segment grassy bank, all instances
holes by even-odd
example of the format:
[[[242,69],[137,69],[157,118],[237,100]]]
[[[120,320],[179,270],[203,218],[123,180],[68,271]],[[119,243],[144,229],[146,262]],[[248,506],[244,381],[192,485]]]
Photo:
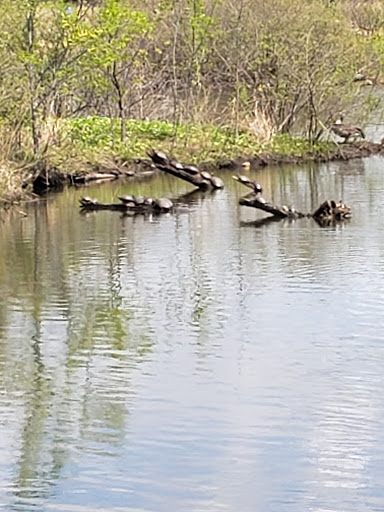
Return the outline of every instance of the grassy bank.
[[[131,120],[127,122],[127,133],[125,142],[120,142],[120,126],[119,121],[101,117],[84,118],[68,120],[63,124],[62,131],[66,139],[80,152],[90,151],[98,158],[114,153],[123,158],[128,159],[145,157],[147,148],[155,147],[175,155],[179,160],[197,163],[209,161],[216,162],[225,159],[232,159],[245,155],[256,155],[267,152],[302,157],[314,152],[328,151],[332,144],[325,142],[312,144],[301,138],[295,138],[285,135],[277,135],[264,142],[259,140],[249,131],[236,131],[232,128],[211,125],[182,124],[176,125],[167,121],[141,121]]]
[[[240,158],[251,158],[260,155],[269,155],[272,161],[278,162],[291,158],[297,162],[326,156],[336,148],[333,142],[325,141],[312,144],[304,139],[281,135],[276,135],[263,142],[259,140],[249,131],[237,132],[229,127],[220,127],[212,125],[173,124],[166,121],[127,121],[127,136],[123,143],[120,139],[120,122],[104,117],[89,117],[67,120],[59,120],[50,125],[44,151],[35,158],[31,153],[24,153],[18,162],[4,162],[0,174],[0,199],[3,204],[16,201],[26,197],[31,190],[33,179],[39,173],[49,177],[50,173],[76,174],[80,172],[91,172],[96,168],[102,166],[108,167],[113,161],[130,161],[147,158],[146,150],[150,148],[160,149],[183,162],[219,164]],[[24,185],[29,179],[29,186]]]
[[[127,134],[124,143],[120,139],[120,121],[101,117],[89,117],[65,121],[60,128],[61,137],[60,146],[51,152],[51,162],[55,167],[68,170],[73,173],[86,167],[91,171],[93,166],[106,165],[113,159],[125,161],[147,158],[146,151],[151,148],[160,149],[180,161],[197,164],[206,163],[217,165],[238,159],[256,157],[260,155],[269,155],[278,161],[287,158],[302,160],[310,159],[313,155],[327,155],[335,146],[333,142],[325,141],[313,144],[303,138],[280,134],[272,135],[262,141],[249,130],[237,131],[233,127],[208,124],[176,124],[166,121],[144,121],[131,120],[127,122]]]

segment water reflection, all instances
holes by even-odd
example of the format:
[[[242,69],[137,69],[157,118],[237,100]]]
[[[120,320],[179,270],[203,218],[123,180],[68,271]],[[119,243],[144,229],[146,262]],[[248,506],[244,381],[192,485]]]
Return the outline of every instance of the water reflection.
[[[79,213],[78,200],[85,190],[71,190],[38,204],[28,205],[26,219],[13,212],[3,214],[0,232],[0,467],[1,471],[0,510],[26,511],[145,510],[242,511],[260,510],[369,511],[383,509],[382,387],[383,343],[383,230],[379,221],[384,183],[381,159],[259,171],[252,176],[264,185],[264,195],[277,204],[294,203],[298,210],[311,211],[326,198],[342,199],[354,209],[350,223],[320,229],[311,218],[288,222],[266,222],[264,213],[238,205],[238,199],[247,192],[224,173],[225,189],[214,194],[190,193],[190,186],[164,175],[143,183],[117,183],[87,189],[86,194],[108,203],[123,193],[183,197],[175,213],[162,216],[123,216],[117,212]]]

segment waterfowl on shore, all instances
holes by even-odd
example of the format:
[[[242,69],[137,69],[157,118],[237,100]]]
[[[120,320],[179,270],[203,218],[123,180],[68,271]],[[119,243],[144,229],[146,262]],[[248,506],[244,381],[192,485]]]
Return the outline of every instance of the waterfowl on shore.
[[[331,131],[340,137],[344,139],[343,143],[347,143],[350,137],[360,137],[365,139],[365,135],[362,129],[355,125],[348,125],[343,123],[341,118],[331,125]]]
[[[354,77],[353,80],[353,82],[359,82],[367,80],[367,76],[363,73],[361,72],[357,72]]]
[[[357,72],[354,77],[353,80],[353,82],[359,82],[363,85],[367,86],[371,86],[374,85],[374,81],[370,78],[367,77],[367,75],[361,72]]]

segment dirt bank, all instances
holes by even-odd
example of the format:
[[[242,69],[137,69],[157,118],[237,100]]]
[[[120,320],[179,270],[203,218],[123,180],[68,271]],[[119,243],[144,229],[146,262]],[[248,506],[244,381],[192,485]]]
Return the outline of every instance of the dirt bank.
[[[303,156],[289,155],[266,153],[258,155],[250,155],[237,158],[233,160],[219,162],[218,167],[222,169],[232,169],[240,167],[246,162],[249,162],[250,167],[253,169],[261,168],[270,165],[297,164],[305,162],[324,162],[357,159],[365,158],[374,155],[384,155],[384,145],[380,143],[376,143],[367,141],[361,141],[352,143],[335,145],[334,149],[327,152],[318,152],[308,153]]]
[[[138,159],[124,160],[115,158],[106,163],[95,166],[87,165],[79,172],[62,171],[40,161],[31,168],[25,181],[25,187],[32,186],[33,191],[38,194],[51,190],[59,190],[65,186],[71,186],[82,185],[97,181],[107,181],[124,178],[141,179],[146,179],[158,172],[149,159]],[[365,141],[335,145],[333,150],[326,152],[319,152],[307,153],[302,156],[267,153],[256,155],[245,155],[232,160],[200,163],[200,170],[225,169],[232,170],[243,166],[247,162],[250,169],[256,169],[271,165],[298,164],[306,162],[324,162],[342,160],[360,159],[374,155],[384,155],[384,144]]]

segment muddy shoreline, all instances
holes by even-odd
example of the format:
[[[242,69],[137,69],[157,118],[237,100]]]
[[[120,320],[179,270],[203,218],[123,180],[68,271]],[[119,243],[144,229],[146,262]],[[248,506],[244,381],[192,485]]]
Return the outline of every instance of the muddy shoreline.
[[[67,186],[83,186],[89,183],[108,181],[125,178],[130,178],[134,180],[150,179],[158,171],[149,159],[133,159],[124,161],[116,158],[107,165],[99,165],[77,173],[64,172],[58,169],[48,167],[40,162],[31,171],[25,183],[25,187],[32,187],[33,192],[39,195],[48,191],[58,191]],[[384,155],[384,144],[364,141],[347,144],[335,145],[334,149],[326,153],[314,152],[302,156],[267,153],[256,155],[247,155],[231,160],[222,160],[214,162],[204,162],[199,165],[200,170],[226,169],[232,170],[246,167],[250,169],[258,169],[268,166],[279,166],[289,164],[301,164],[307,162],[320,162],[343,161],[364,158],[375,155]]]
[[[228,161],[219,163],[216,167],[223,169],[233,169],[243,166],[245,162],[249,162],[250,168],[255,169],[261,168],[267,166],[276,166],[288,164],[299,164],[307,162],[320,162],[343,161],[364,158],[375,155],[384,155],[384,144],[366,141],[361,141],[352,143],[335,145],[334,149],[326,153],[315,152],[307,154],[303,156],[275,154],[267,153],[254,156],[247,156]]]

